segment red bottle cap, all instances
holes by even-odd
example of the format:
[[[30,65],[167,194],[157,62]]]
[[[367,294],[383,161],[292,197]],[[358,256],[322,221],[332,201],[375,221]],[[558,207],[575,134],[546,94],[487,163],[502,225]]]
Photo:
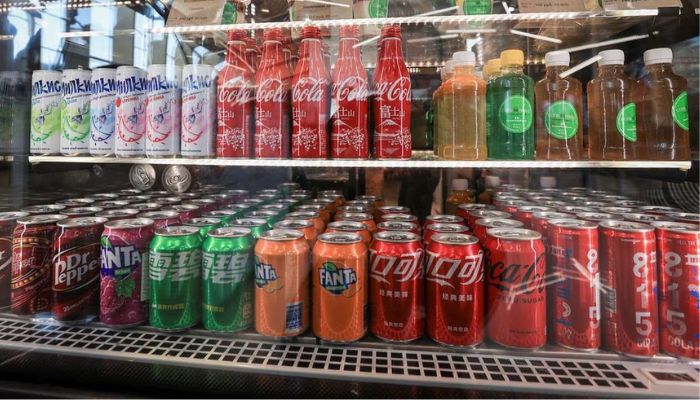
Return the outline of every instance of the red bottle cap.
[[[230,30],[228,33],[228,41],[244,41],[248,38],[247,33],[243,30],[237,29],[233,29],[235,30]]]
[[[341,26],[339,32],[341,38],[359,38],[360,34],[359,29],[357,26],[349,25],[351,26]]]
[[[282,33],[280,29],[278,28],[269,28],[271,29],[266,29],[263,34],[263,41],[276,41],[281,42],[282,40]]]
[[[315,26],[306,26],[301,29],[301,36],[302,40],[305,39],[320,39],[321,37],[321,32],[319,27]]]
[[[382,27],[381,32],[381,36],[382,38],[391,37],[401,38],[401,29],[400,25],[397,25],[393,24],[391,25],[386,25]]]

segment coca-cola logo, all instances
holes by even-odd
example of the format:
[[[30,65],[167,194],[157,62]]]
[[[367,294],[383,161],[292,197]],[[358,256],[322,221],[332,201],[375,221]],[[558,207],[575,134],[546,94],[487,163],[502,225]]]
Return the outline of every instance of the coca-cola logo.
[[[510,292],[515,295],[524,295],[531,294],[535,292],[542,293],[545,287],[544,253],[538,255],[535,261],[530,264],[512,264],[506,265],[501,261],[491,263],[492,256],[488,258],[488,276],[487,283],[495,287],[500,291],[505,291]]]
[[[261,102],[280,102],[278,103],[286,102],[287,98],[287,92],[286,88],[284,84],[281,80],[277,79],[266,79],[260,83],[259,87],[256,93],[256,101]]]
[[[483,263],[483,252],[480,252],[476,255],[466,257],[463,259],[450,259],[442,257],[437,254],[428,252],[428,257],[426,265],[426,280],[437,283],[441,286],[448,286],[455,289],[457,285],[464,286],[473,284],[477,282],[482,282],[484,278]]]
[[[218,100],[220,104],[245,104],[252,101],[252,91],[243,78],[238,77],[227,81],[224,85],[219,87]]]
[[[310,77],[300,77],[292,89],[292,101],[297,102],[302,102],[319,103],[325,99],[326,99],[327,95],[328,82],[324,79],[318,79]]]
[[[394,282],[406,282],[422,278],[423,276],[422,260],[423,256],[423,250],[418,248],[415,252],[402,254],[400,256],[384,255],[379,254],[375,251],[370,251],[370,276],[374,279],[382,283],[390,283],[389,278]]]
[[[369,90],[367,80],[357,76],[350,76],[333,84],[333,89],[334,97],[339,101],[366,101],[369,96]]]
[[[411,86],[410,79],[405,77],[401,77],[393,81],[377,83],[375,88],[376,96],[390,101],[411,101]]]
[[[93,243],[91,244],[66,250],[54,256],[53,261],[54,266],[53,285],[54,290],[71,290],[81,286],[88,284],[97,278],[97,274],[100,264],[99,243]]]

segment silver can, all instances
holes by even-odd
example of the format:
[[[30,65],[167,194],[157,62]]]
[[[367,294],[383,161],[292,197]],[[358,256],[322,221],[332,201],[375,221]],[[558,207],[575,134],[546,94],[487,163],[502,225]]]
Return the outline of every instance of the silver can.
[[[146,120],[147,83],[145,71],[137,67],[123,66],[117,68],[116,77],[117,94],[116,99],[116,121],[115,156],[120,157],[139,157],[144,155]]]
[[[36,155],[47,155],[58,154],[60,150],[61,122],[62,76],[61,71],[41,70],[33,71],[32,79],[30,146],[30,153]]]
[[[171,193],[183,193],[188,190],[192,183],[192,177],[190,171],[185,166],[177,165],[171,165],[164,170],[161,177],[161,181],[164,188]]]
[[[181,92],[180,88],[181,74],[180,68],[163,64],[153,64],[148,67],[147,74],[148,84],[147,119],[145,153],[147,157],[170,157],[179,155],[180,149],[181,109]]]
[[[90,154],[94,156],[109,156],[114,154],[115,130],[115,124],[116,112],[115,108],[116,92],[116,70],[109,68],[99,68],[92,71],[91,86],[91,97],[90,104],[91,116],[89,148]]]
[[[181,153],[183,157],[202,158],[215,157],[216,119],[216,100],[215,73],[212,66],[204,64],[188,64],[183,67],[182,90],[181,141]]]
[[[152,165],[148,164],[135,164],[130,168],[129,175],[129,180],[133,187],[139,190],[143,191],[147,190],[151,188],[155,185],[156,181],[156,173],[155,169]]]

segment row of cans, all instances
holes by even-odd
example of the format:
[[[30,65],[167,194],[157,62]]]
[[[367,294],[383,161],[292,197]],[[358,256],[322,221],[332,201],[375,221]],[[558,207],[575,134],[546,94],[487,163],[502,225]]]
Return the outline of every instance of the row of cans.
[[[171,65],[155,64],[149,66],[146,71],[137,67],[99,68],[92,71],[83,69],[68,69],[63,71],[39,70],[33,72],[32,81],[30,152],[37,155],[61,154],[70,156],[83,155],[129,157],[167,157],[181,154],[190,157],[213,157],[216,137],[216,95],[215,72],[212,66],[204,64],[188,64],[181,68]]]

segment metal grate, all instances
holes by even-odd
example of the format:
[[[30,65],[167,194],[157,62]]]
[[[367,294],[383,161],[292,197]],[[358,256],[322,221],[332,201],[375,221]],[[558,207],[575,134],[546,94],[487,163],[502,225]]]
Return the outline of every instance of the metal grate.
[[[78,327],[37,325],[29,321],[10,316],[0,316],[0,347],[31,349],[48,352],[93,357],[136,360],[175,365],[297,376],[363,381],[495,390],[507,385],[508,390],[539,393],[574,394],[619,395],[645,397],[693,397],[697,394],[698,372],[690,366],[683,364],[637,362],[622,360],[586,359],[580,354],[571,352],[568,358],[544,357],[520,353],[485,355],[478,352],[454,352],[438,347],[419,346],[415,351],[410,347],[394,348],[362,343],[346,347],[336,347],[311,343],[285,343],[269,342],[256,335],[245,334],[238,337],[218,337],[192,333],[173,335],[143,330],[119,331],[100,326]],[[667,384],[649,378],[650,370],[684,374],[691,377],[691,382]]]

